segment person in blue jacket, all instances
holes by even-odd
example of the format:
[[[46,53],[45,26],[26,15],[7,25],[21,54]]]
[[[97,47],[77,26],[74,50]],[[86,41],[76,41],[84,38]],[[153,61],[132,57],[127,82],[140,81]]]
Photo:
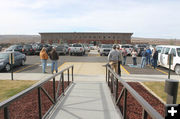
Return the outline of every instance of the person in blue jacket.
[[[149,47],[148,47],[146,51],[147,54],[146,59],[146,65],[150,65],[151,63],[150,59],[151,61],[151,55],[152,53]]]

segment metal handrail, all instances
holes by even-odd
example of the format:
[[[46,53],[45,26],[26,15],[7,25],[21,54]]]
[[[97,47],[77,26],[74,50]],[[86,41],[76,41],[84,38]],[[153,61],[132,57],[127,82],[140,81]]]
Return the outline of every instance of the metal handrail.
[[[40,89],[47,95],[50,100],[52,100],[51,97],[50,98],[47,92],[46,92],[44,88],[40,87],[44,84],[49,81],[53,79],[53,87],[54,100],[55,104],[58,98],[57,96],[56,98],[55,89],[55,77],[60,75],[62,74],[63,74],[62,76],[60,79],[60,81],[62,77],[63,79],[62,80],[64,81],[64,72],[67,71],[68,73],[68,84],[69,86],[69,70],[71,67],[72,71],[72,83],[74,79],[73,74],[73,72],[74,66],[72,65],[68,67],[53,75],[43,80],[38,82],[30,87],[15,95],[4,101],[0,103],[0,109],[4,108],[4,113],[8,112],[8,107],[11,103],[25,95],[35,89],[38,89],[38,96],[40,96]],[[7,118],[6,115],[4,115],[4,117],[5,119],[10,117],[7,114]],[[64,89],[63,90],[64,92]]]
[[[152,106],[141,96],[127,83],[108,66],[106,66],[106,80],[109,84],[109,82],[108,82],[111,77],[110,78],[110,73],[115,77],[117,81],[121,83],[124,87],[125,91],[121,91],[123,92],[121,93],[125,92],[126,93],[125,96],[126,94],[125,98],[127,95],[126,96],[127,92],[126,91],[128,91],[142,107],[144,110],[142,111],[144,111],[143,115],[146,115],[142,118],[147,118],[147,113],[154,119],[164,119]],[[115,86],[114,88],[115,85],[110,85],[113,86],[113,87],[110,88],[112,89],[115,89]],[[127,114],[124,112],[126,112],[126,108],[125,111],[123,108],[123,113]],[[123,118],[125,119],[126,117],[126,115],[123,115]],[[115,102],[119,99],[115,98]],[[117,89],[115,93],[117,94],[117,90],[118,91]],[[117,82],[117,86],[118,88],[118,84]],[[124,103],[126,103],[125,101]],[[111,80],[112,82],[112,79]]]

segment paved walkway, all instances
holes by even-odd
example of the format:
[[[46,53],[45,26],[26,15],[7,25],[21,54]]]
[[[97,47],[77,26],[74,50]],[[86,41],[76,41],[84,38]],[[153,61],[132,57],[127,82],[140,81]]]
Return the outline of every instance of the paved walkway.
[[[111,97],[110,90],[109,90],[105,81],[99,81],[102,79],[94,78],[98,80],[96,81],[76,81],[72,86],[70,90],[66,93],[64,98],[59,105],[56,106],[56,110],[54,112],[49,118],[52,119],[120,119],[119,113],[116,110]]]

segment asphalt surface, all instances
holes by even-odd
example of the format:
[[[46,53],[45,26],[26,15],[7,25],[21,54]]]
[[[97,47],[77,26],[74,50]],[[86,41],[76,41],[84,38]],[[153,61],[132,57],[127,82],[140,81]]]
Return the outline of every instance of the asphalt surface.
[[[126,70],[129,74],[139,74],[156,75],[167,75],[168,73],[168,69],[161,67],[156,68],[158,69],[154,69],[150,66],[146,66],[144,69],[138,68],[140,67],[134,68],[136,67],[131,67],[130,64],[132,64],[132,60],[131,56],[128,56],[127,58],[127,62],[125,66],[124,65],[122,70]],[[35,56],[37,55],[33,56],[27,56],[27,59],[24,66],[16,67],[13,69],[15,73],[41,73],[42,71],[41,66],[41,62],[39,56]],[[107,56],[91,55],[86,54],[85,56],[63,56],[63,55],[58,58],[60,58],[58,62],[58,67],[59,67],[66,62],[100,62],[107,62]],[[50,73],[51,73],[51,65],[50,67],[51,62],[49,59],[47,62],[48,66],[47,67],[47,72]],[[138,57],[137,59],[137,63],[140,64],[141,61],[141,57]],[[171,71],[172,76],[173,75],[176,75],[175,72]],[[0,72],[1,73],[5,73],[7,72],[1,71]]]

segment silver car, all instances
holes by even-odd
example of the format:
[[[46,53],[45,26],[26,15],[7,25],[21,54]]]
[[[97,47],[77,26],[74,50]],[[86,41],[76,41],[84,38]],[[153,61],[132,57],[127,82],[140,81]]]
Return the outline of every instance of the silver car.
[[[15,66],[24,65],[26,60],[26,56],[23,54],[19,52],[2,52],[0,54],[0,71],[3,70],[10,71],[11,69],[11,67],[9,61],[9,57],[11,53],[15,54],[14,55],[14,65],[12,66]]]

